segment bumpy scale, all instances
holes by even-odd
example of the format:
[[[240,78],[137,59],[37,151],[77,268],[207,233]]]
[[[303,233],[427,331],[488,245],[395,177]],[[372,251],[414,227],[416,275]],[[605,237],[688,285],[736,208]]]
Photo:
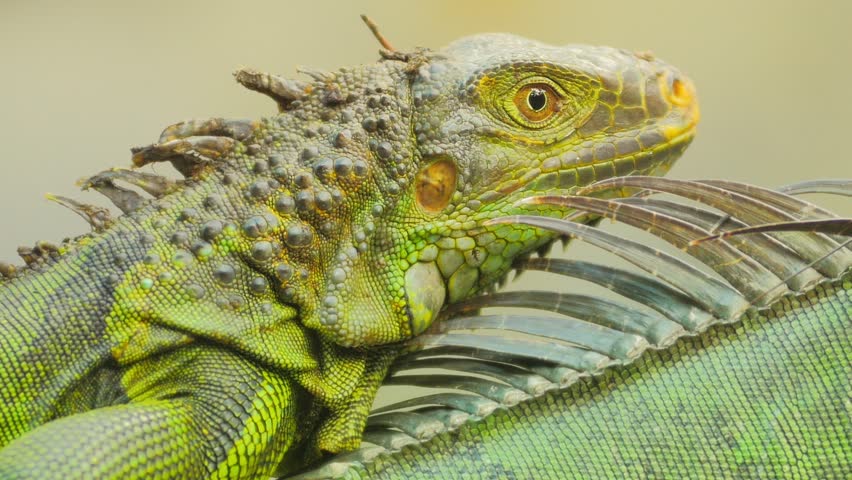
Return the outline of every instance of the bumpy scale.
[[[178,184],[134,171],[112,170],[83,184],[109,196],[127,214],[115,220],[106,217],[94,233],[54,248],[22,271],[4,265],[0,294],[0,478],[252,478],[296,469],[322,454],[356,448],[376,389],[397,349],[392,345],[426,330],[445,305],[490,288],[507,274],[514,259],[551,243],[554,234],[524,225],[482,225],[488,219],[518,213],[564,217],[570,210],[550,205],[516,205],[519,199],[544,192],[566,194],[603,177],[665,173],[691,140],[698,115],[691,83],[676,70],[656,60],[611,48],[579,46],[553,47],[505,34],[465,38],[440,51],[389,55],[377,64],[312,75],[309,84],[243,69],[236,80],[275,99],[281,112],[257,121],[212,120],[184,122],[166,129],[157,144],[133,150],[135,166],[168,160],[188,178]],[[132,184],[155,198],[148,200],[116,183]],[[95,219],[83,205],[71,204],[82,215]]]

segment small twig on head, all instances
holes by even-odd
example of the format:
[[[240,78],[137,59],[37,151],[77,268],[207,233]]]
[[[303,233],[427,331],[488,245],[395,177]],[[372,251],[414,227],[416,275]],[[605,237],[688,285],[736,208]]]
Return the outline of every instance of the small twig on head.
[[[396,52],[396,50],[383,35],[379,32],[379,28],[375,22],[366,15],[362,13],[361,18],[384,49],[390,52]]]

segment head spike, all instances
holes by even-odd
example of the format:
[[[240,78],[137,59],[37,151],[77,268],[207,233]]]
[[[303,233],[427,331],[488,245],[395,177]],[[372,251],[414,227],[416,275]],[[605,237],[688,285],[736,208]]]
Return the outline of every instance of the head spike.
[[[71,210],[80,216],[89,223],[93,230],[97,232],[102,232],[111,225],[114,221],[109,211],[104,208],[91,205],[83,204],[72,199],[65,197],[48,193],[45,195],[48,200],[55,202]]]
[[[92,188],[97,184],[108,182],[120,181],[137,187],[155,198],[161,198],[166,195],[175,191],[181,183],[163,176],[139,171],[119,168],[114,168],[99,173],[82,182],[83,188]]]
[[[299,66],[296,71],[301,74],[309,76],[312,79],[317,82],[326,83],[330,83],[335,80],[335,76],[333,73],[327,72],[309,67]]]
[[[39,241],[32,247],[22,246],[17,248],[17,253],[25,262],[29,266],[38,263],[42,263],[59,256],[60,252],[60,247],[52,243],[45,241]]]
[[[133,163],[137,168],[151,163],[169,161],[185,178],[196,178],[207,167],[233,149],[236,141],[228,137],[214,136],[194,136],[131,149]]]
[[[0,277],[5,278],[11,278],[15,276],[17,270],[15,266],[11,264],[4,262],[0,261]]]
[[[249,89],[264,94],[275,100],[278,105],[280,111],[289,110],[293,102],[301,99],[309,92],[311,87],[306,83],[246,68],[239,68],[233,75],[237,82]]]
[[[137,210],[147,200],[143,197],[134,191],[117,186],[109,176],[95,175],[95,176],[82,180],[78,183],[82,190],[86,190],[93,189],[107,197],[115,206],[125,213],[129,213]]]

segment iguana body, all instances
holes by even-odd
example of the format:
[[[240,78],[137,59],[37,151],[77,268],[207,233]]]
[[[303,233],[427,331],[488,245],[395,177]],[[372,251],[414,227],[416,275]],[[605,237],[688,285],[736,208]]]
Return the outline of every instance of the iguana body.
[[[484,227],[485,220],[513,213],[533,212],[562,217],[567,209],[514,205],[517,200],[536,192],[565,193],[604,177],[664,173],[691,140],[698,114],[689,81],[659,61],[613,49],[590,47],[551,47],[510,36],[494,35],[465,39],[438,53],[392,54],[383,62],[328,74],[314,73],[309,85],[242,70],[237,80],[276,99],[282,113],[255,122],[215,120],[170,126],[156,145],[134,151],[136,165],[168,160],[188,179],[178,184],[128,171],[109,171],[90,179],[87,185],[103,192],[128,214],[113,222],[91,209],[81,208],[99,231],[56,248],[43,245],[25,254],[32,266],[0,284],[0,400],[0,478],[253,478],[300,466],[323,452],[356,448],[377,386],[394,354],[385,346],[423,332],[443,307],[487,289],[506,275],[514,258],[550,242],[555,235],[524,225]],[[150,202],[115,185],[116,180],[132,183],[158,198]]]

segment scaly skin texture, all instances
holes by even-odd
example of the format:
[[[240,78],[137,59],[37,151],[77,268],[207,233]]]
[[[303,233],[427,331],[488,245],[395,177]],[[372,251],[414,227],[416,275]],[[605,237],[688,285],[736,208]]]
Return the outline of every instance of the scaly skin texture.
[[[852,374],[852,337],[848,323],[852,315],[852,272],[843,278],[811,289],[806,295],[784,297],[763,314],[752,313],[735,324],[714,326],[697,336],[680,340],[669,349],[648,352],[631,365],[610,369],[600,376],[585,379],[568,388],[518,405],[396,453],[378,458],[367,467],[356,466],[340,477],[350,479],[503,479],[526,478],[561,479],[614,478],[847,478],[852,464],[848,404]]]
[[[552,47],[507,35],[466,38],[435,54],[425,51],[314,77],[310,85],[243,70],[237,80],[276,99],[282,112],[254,122],[216,119],[181,123],[167,129],[157,144],[134,151],[135,165],[168,160],[188,179],[179,185],[116,170],[93,177],[88,185],[105,193],[128,214],[113,222],[87,210],[100,231],[62,246],[23,271],[0,284],[0,400],[0,478],[253,478],[298,467],[322,453],[356,448],[372,399],[394,353],[393,344],[425,330],[443,307],[491,287],[506,274],[514,258],[552,241],[552,235],[523,225],[482,227],[487,218],[532,211],[557,217],[567,213],[553,207],[515,206],[516,200],[540,192],[565,193],[598,179],[619,175],[664,173],[690,142],[698,116],[690,81],[664,63],[615,49],[582,46]],[[117,180],[130,181],[159,198],[148,202],[114,185]]]

